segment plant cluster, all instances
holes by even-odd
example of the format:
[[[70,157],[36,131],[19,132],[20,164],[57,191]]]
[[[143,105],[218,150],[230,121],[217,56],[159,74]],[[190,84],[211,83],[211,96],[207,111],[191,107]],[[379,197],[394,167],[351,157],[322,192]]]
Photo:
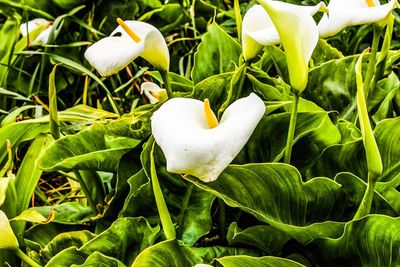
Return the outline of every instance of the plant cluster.
[[[7,266],[174,266],[400,266],[400,120],[400,83],[397,65],[399,58],[397,1],[359,0],[302,1],[188,0],[123,0],[113,1],[91,0],[0,0],[0,264]]]

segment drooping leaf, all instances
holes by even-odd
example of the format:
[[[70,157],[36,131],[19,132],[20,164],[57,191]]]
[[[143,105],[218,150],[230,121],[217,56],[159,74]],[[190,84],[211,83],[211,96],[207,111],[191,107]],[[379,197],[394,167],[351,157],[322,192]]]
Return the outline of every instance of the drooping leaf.
[[[291,238],[286,234],[268,225],[262,225],[250,227],[243,230],[239,228],[236,222],[233,222],[229,227],[227,238],[228,242],[230,246],[247,246],[256,247],[264,251],[268,255],[277,255],[281,254],[281,251],[286,242]]]
[[[318,255],[324,259],[324,263],[333,266],[342,266],[350,263],[356,266],[396,266],[400,264],[400,234],[398,230],[400,226],[399,218],[394,218],[382,215],[369,215],[358,220],[347,223],[342,237],[335,239],[323,239],[315,241],[320,251],[324,251]]]
[[[138,145],[140,141],[134,139],[122,137],[116,137],[112,135],[107,135],[105,127],[100,125],[93,125],[87,130],[82,131],[75,135],[67,136],[60,139],[55,142],[47,149],[39,160],[39,164],[42,169],[47,171],[54,170],[61,170],[65,171],[76,170],[114,171],[118,165],[119,159],[127,152]]]
[[[244,267],[248,266],[261,267],[271,266],[282,267],[300,267],[304,265],[288,259],[268,256],[258,258],[254,257],[246,256],[227,256],[229,257],[224,257],[216,260],[223,266],[226,267]]]
[[[336,237],[340,235],[345,223],[333,221],[340,218],[344,210],[343,202],[339,201],[343,197],[340,184],[326,178],[315,178],[305,183],[301,179],[300,175],[296,169],[290,165],[273,163],[265,163],[263,164],[252,164],[240,166],[229,166],[215,182],[203,183],[193,177],[187,178],[197,186],[216,195],[221,198],[230,206],[239,208],[251,214],[260,220],[287,234],[301,243],[307,243],[319,237]]]

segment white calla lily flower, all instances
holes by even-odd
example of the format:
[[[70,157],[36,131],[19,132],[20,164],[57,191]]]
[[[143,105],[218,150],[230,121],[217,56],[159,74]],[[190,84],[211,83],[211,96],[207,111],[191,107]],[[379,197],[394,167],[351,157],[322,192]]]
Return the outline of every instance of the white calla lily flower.
[[[170,58],[168,48],[165,40],[160,31],[150,24],[143,22],[130,20],[124,21],[119,20],[120,25],[112,32],[110,36],[102,39],[90,46],[86,51],[84,56],[93,67],[103,76],[109,76],[118,72],[125,67],[136,58],[140,56],[146,60],[155,67],[164,71],[168,71]]]
[[[251,59],[255,57],[262,50],[263,46],[279,44],[281,41],[278,32],[265,9],[260,5],[254,5],[247,11],[243,18],[242,38],[243,54],[246,61]],[[312,6],[297,6],[293,4],[294,8],[299,8],[304,10],[312,15],[316,14],[317,12],[326,8],[324,3],[319,3],[318,5]]]
[[[51,22],[45,19],[41,18],[36,18],[20,25],[20,30],[21,34],[25,37],[27,35],[38,28],[43,26],[46,27],[32,42],[31,45],[44,45],[48,43],[48,40],[52,29]]]
[[[397,0],[391,0],[389,3],[381,5],[378,0],[331,0],[328,5],[329,14],[325,14],[318,25],[320,36],[325,37],[333,36],[348,26],[353,26],[370,23],[377,22],[383,19],[398,5]]]
[[[6,215],[1,209],[0,212],[0,250],[3,249],[15,249],[19,247],[18,241],[17,240]]]
[[[143,82],[141,85],[141,94],[143,94],[144,93],[149,100],[151,104],[154,104],[160,102],[158,101],[163,101],[167,99],[168,98],[166,90],[161,88],[156,84],[152,82]]]
[[[189,174],[197,177],[205,182],[210,182],[216,180],[220,174],[233,160],[247,142],[265,112],[265,106],[262,100],[253,93],[247,97],[239,99],[230,105],[225,111],[219,123],[211,109],[207,99],[203,102],[195,99],[181,98],[173,98],[164,103],[153,115],[151,119],[152,129],[152,133],[157,143],[161,148],[164,153],[167,163],[167,168],[168,172]]]
[[[268,0],[258,0],[268,13],[278,32],[285,51],[289,73],[290,83],[293,89],[299,93],[305,89],[308,79],[308,64],[312,54],[318,42],[319,37],[318,28],[312,16],[308,10],[296,5],[290,4],[284,2]],[[321,5],[319,9],[323,9],[324,5]]]

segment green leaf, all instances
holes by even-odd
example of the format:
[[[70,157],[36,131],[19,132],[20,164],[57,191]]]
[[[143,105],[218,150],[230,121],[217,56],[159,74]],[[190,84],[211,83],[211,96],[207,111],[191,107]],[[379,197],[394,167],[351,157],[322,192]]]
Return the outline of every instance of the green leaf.
[[[28,208],[30,201],[38,182],[42,174],[42,170],[39,169],[36,163],[37,158],[47,147],[52,141],[52,139],[46,135],[38,135],[33,142],[26,153],[24,158],[18,170],[14,183],[16,189],[18,193],[18,202],[16,203],[17,209],[17,214],[19,214],[23,211]]]
[[[47,262],[58,253],[70,247],[80,247],[82,246],[91,240],[96,237],[96,235],[86,230],[76,231],[62,233],[56,236],[41,250],[41,254],[45,262]]]
[[[23,122],[18,123],[10,124],[0,128],[0,162],[3,162],[7,155],[7,140],[9,140],[13,149],[16,149],[20,143],[33,139],[41,133],[46,133],[48,130],[48,124],[41,123]]]
[[[107,135],[105,127],[99,124],[94,124],[87,130],[82,131],[75,135],[67,136],[56,141],[47,149],[39,160],[39,164],[42,169],[48,171],[61,170],[65,171],[74,170],[82,170],[115,171],[118,165],[120,158],[131,149],[137,146],[141,142],[134,139],[122,137],[116,137],[112,135]]]
[[[41,206],[30,208],[30,210],[36,211],[40,213],[45,217],[49,217],[52,212],[54,212],[54,217],[53,222],[65,224],[81,224],[90,221],[94,215],[92,209],[89,207],[85,207],[77,202],[66,202],[54,207],[52,206]]]
[[[321,64],[330,60],[343,58],[344,57],[342,53],[338,50],[332,46],[324,39],[319,39],[318,43],[313,52],[312,56],[313,66],[317,66]]]
[[[170,240],[158,243],[154,245],[140,253],[133,263],[131,267],[154,266],[167,266],[172,267],[193,266],[198,263],[202,263],[202,259],[194,253],[192,251],[188,246],[182,245],[176,240]]]
[[[319,256],[323,258],[325,263],[331,266],[342,266],[350,263],[355,266],[396,266],[400,264],[400,234],[398,230],[400,226],[400,218],[394,218],[382,215],[369,215],[359,220],[350,222],[346,224],[345,231],[342,237],[335,239],[324,239],[316,241],[316,244],[323,253],[319,253]]]
[[[106,256],[99,252],[95,252],[89,256],[83,264],[79,265],[74,264],[70,266],[73,267],[79,267],[90,266],[109,267],[125,267],[126,265],[120,261],[114,258]]]
[[[300,267],[304,265],[291,260],[282,258],[267,256],[258,258],[254,257],[246,256],[227,256],[229,257],[224,257],[216,260],[223,266],[226,267],[245,267],[249,266],[256,267],[265,267],[269,266],[274,267]]]
[[[344,223],[331,221],[340,218],[343,211],[343,202],[339,201],[342,197],[341,187],[338,183],[326,178],[315,178],[305,183],[303,182],[299,173],[294,167],[285,164],[269,163],[251,164],[240,166],[229,166],[215,182],[204,183],[193,177],[187,178],[197,186],[216,195],[221,198],[230,206],[239,208],[251,214],[261,221],[269,224],[275,228],[287,234],[301,243],[305,244],[319,237],[338,237],[342,232]]]
[[[235,65],[238,65],[241,52],[241,46],[231,37],[225,32],[214,22],[208,28],[208,32],[204,35],[195,55],[194,64],[192,71],[192,79],[195,85],[196,84],[208,77],[214,75],[232,71],[235,69]]]
[[[268,225],[260,225],[247,228],[243,230],[239,228],[236,222],[233,222],[229,227],[227,237],[228,242],[230,246],[237,246],[235,247],[244,246],[257,247],[267,254],[270,255],[277,255],[281,254],[281,251],[286,242],[291,238],[286,234]]]
[[[46,266],[55,266],[59,267],[66,266],[70,266],[73,264],[83,264],[87,258],[94,253],[102,253],[103,255],[117,259],[123,262],[127,265],[130,265],[139,253],[154,243],[160,228],[156,227],[152,228],[144,218],[120,218],[113,223],[110,228],[109,228],[80,247],[70,247],[61,251],[51,258],[51,259]]]

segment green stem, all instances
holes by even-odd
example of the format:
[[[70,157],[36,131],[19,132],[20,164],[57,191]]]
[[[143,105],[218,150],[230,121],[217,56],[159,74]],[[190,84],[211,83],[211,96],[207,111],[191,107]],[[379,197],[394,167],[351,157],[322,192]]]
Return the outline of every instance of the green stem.
[[[293,107],[292,105],[290,120],[288,133],[285,151],[284,162],[288,164],[290,164],[293,142],[295,131],[297,116],[299,99],[299,95],[295,92],[293,99]]]
[[[358,209],[353,219],[354,220],[360,219],[362,217],[369,214],[370,212],[371,207],[374,195],[374,191],[377,179],[370,173],[368,175],[368,182],[366,190],[362,200]]]
[[[26,255],[20,248],[16,248],[14,251],[14,252],[19,258],[30,266],[33,267],[41,267],[41,265],[40,265]]]
[[[76,171],[75,174],[76,178],[80,185],[83,192],[87,199],[89,207],[92,209],[95,214],[98,214],[99,212],[91,195],[82,177],[79,172],[80,171]]]
[[[223,200],[218,198],[218,205],[220,210],[219,211],[219,215],[220,233],[221,237],[227,236],[226,235],[227,231],[226,226],[226,208],[225,204]]]
[[[374,24],[373,27],[373,40],[371,50],[371,52],[369,56],[369,61],[365,78],[364,83],[365,96],[367,100],[371,88],[370,87],[371,81],[374,75],[377,59],[377,52],[379,44],[380,36],[382,28]]]
[[[192,183],[189,183],[185,194],[183,198],[182,208],[180,214],[179,213],[178,225],[181,226],[183,222],[184,218],[185,212],[188,206],[190,198],[191,197],[194,186]]]
[[[164,83],[165,88],[168,96],[168,99],[171,99],[173,97],[172,93],[172,89],[170,83],[168,73],[168,71],[163,70],[159,70],[161,76]]]
[[[176,238],[176,234],[174,226],[169,212],[158,180],[157,174],[154,157],[154,151],[155,143],[153,143],[151,152],[150,156],[151,172],[151,178],[153,190],[154,195],[162,226],[167,240],[174,239]]]

